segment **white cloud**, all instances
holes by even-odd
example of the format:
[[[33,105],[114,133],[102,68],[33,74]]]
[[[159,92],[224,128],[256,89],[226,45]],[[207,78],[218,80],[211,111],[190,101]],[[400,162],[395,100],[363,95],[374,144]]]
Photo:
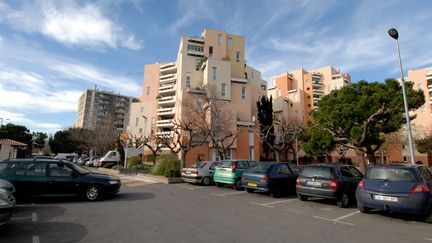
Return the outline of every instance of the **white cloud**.
[[[73,1],[62,2],[58,1],[54,2],[53,1],[40,1],[36,4],[24,4],[21,9],[16,10],[4,5],[0,7],[0,15],[4,15],[4,19],[16,28],[28,32],[38,32],[56,41],[69,46],[80,46],[106,48],[116,48],[119,46],[134,50],[139,50],[142,48],[141,43],[136,40],[134,35],[126,31],[119,25],[115,23],[102,13],[102,9],[95,4],[87,4],[83,6],[79,6]]]
[[[213,6],[207,1],[200,0],[194,1],[184,0],[180,0],[178,5],[178,9],[181,14],[177,19],[173,21],[174,23],[169,28],[170,32],[176,34],[180,31],[179,30],[188,24],[192,23],[193,21],[202,20],[215,19],[215,13],[214,11],[215,7],[213,1]]]

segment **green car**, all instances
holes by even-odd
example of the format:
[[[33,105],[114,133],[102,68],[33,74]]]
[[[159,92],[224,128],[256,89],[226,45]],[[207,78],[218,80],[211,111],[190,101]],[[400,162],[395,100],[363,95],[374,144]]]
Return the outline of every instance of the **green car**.
[[[255,161],[247,160],[224,160],[215,168],[214,181],[217,187],[221,187],[225,185],[225,184],[232,185],[234,189],[238,190],[242,190],[243,188],[241,184],[241,176],[244,171],[249,168],[255,165],[256,163]]]

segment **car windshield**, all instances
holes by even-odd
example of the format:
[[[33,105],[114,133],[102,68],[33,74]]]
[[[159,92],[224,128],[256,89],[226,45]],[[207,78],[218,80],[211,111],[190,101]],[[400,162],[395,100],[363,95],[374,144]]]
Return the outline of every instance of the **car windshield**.
[[[195,164],[194,164],[190,167],[193,168],[200,168],[200,169],[204,167],[206,164],[205,162],[200,162]]]
[[[86,168],[81,166],[77,164],[72,163],[68,163],[68,165],[72,167],[76,170],[81,174],[86,174],[91,173],[91,171],[87,169]]]
[[[304,177],[312,177],[321,178],[330,179],[334,177],[334,174],[332,173],[332,169],[331,167],[321,166],[308,166],[304,167],[301,173],[301,176]]]
[[[5,162],[4,163],[0,163],[0,173],[8,172],[10,170],[14,168],[18,165],[17,163]]]
[[[258,173],[264,173],[268,172],[269,168],[273,165],[270,163],[260,163],[255,166],[250,168],[249,171],[249,172]]]
[[[385,180],[390,181],[399,181],[412,182],[416,180],[416,176],[413,170],[409,168],[393,168],[378,167],[374,168],[370,168],[367,172],[366,178],[369,179]]]

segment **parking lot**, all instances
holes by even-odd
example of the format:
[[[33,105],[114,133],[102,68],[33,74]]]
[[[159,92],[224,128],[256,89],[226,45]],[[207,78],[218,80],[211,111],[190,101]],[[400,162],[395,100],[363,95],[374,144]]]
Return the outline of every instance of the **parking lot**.
[[[229,187],[219,188],[213,186],[205,187],[188,184],[162,184],[131,178],[123,178],[122,191],[116,197],[97,202],[87,202],[77,199],[67,199],[57,200],[49,199],[25,202],[19,204],[11,222],[0,228],[0,242],[173,242],[345,242],[432,242],[431,225],[418,221],[414,218],[403,215],[389,215],[381,213],[362,214],[354,207],[341,209],[330,201],[316,200],[301,202],[293,195],[275,199],[261,193],[248,193],[244,191],[236,191]]]

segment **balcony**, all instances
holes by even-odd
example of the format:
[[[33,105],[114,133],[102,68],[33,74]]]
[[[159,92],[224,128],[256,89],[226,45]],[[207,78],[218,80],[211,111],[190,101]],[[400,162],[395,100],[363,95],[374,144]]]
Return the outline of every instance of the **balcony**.
[[[318,72],[313,72],[312,74],[312,78],[318,78],[318,79],[322,77],[322,74]]]
[[[187,53],[188,55],[197,56],[202,56],[204,55],[203,48],[204,47],[192,45],[188,45],[187,48]]]
[[[255,126],[255,123],[253,121],[241,120],[238,119],[237,122],[237,126]]]
[[[431,78],[432,78],[432,70],[428,70],[426,73],[426,77]]]
[[[165,97],[161,97],[158,102],[159,105],[166,105],[171,104],[169,105],[174,104],[175,104],[176,101],[175,96],[167,96]]]
[[[166,74],[168,75],[164,75],[160,76],[159,80],[161,84],[162,83],[166,83],[169,82],[176,81],[177,75],[175,74]]]
[[[176,89],[174,85],[172,84],[168,85],[164,85],[159,87],[159,94],[175,93]]]
[[[174,126],[173,121],[172,119],[165,119],[163,120],[157,120],[156,122],[156,126],[159,127],[172,127]]]
[[[205,41],[204,42],[204,38],[200,37],[189,37],[188,42],[196,44],[201,44],[203,45]]]
[[[158,132],[157,131],[156,136],[161,137],[169,137],[169,138],[173,137],[174,133],[173,131],[160,131],[162,132]]]
[[[324,92],[321,90],[317,89],[313,89],[313,95],[324,95]]]
[[[318,87],[319,88],[323,86],[323,84],[321,82],[317,81],[313,81],[313,87]]]
[[[171,108],[163,108],[157,109],[157,115],[161,116],[164,115],[174,115],[175,113],[174,107],[169,107]]]
[[[313,99],[314,103],[318,103],[321,99],[320,97],[314,97]]]
[[[162,74],[175,73],[177,70],[176,64],[174,61],[173,63],[169,63],[161,66],[160,69],[160,73]]]

